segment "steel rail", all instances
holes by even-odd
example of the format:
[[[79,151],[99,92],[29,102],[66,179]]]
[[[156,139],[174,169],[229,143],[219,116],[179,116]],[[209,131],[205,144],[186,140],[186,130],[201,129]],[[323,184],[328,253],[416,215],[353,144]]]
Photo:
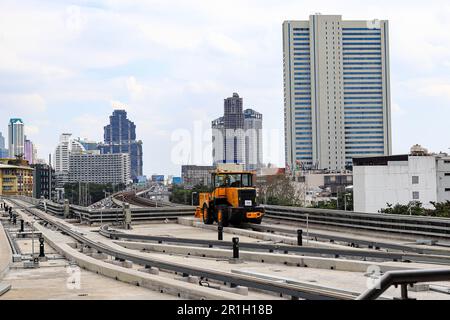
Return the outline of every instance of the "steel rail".
[[[328,255],[336,258],[341,257],[356,257],[364,259],[368,258],[395,261],[412,262],[410,261],[419,262],[432,263],[446,265],[450,264],[450,258],[446,256],[413,254],[408,254],[367,250],[320,248],[274,244],[264,244],[240,242],[238,246],[242,249],[247,249],[259,251],[279,252],[288,253],[321,255],[320,256]],[[195,239],[167,237],[163,236],[156,236],[138,235],[120,232],[110,230],[105,224],[100,229],[99,233],[104,236],[109,238],[116,239],[134,240],[143,241],[151,241],[161,243],[166,243],[187,244],[212,247],[232,248],[232,243],[216,240]]]
[[[238,285],[288,296],[310,300],[326,300],[349,299],[354,299],[354,296],[334,292],[330,290],[307,288],[302,288],[301,286],[260,279],[254,277],[223,272],[191,266],[160,260],[155,258],[145,257],[129,253],[121,252],[108,246],[89,239],[82,234],[75,231],[63,224],[48,218],[45,214],[37,212],[36,210],[22,206],[16,202],[17,205],[30,214],[34,215],[59,229],[81,243],[100,252],[117,258],[123,260],[128,260],[140,265],[155,267],[163,270],[167,270],[185,275],[197,276],[207,279],[212,279],[223,282]]]
[[[413,247],[394,243],[374,241],[336,235],[325,234],[321,233],[308,232],[309,238],[318,239],[322,239],[331,241],[342,242],[352,245],[359,245],[366,246],[369,248],[379,248],[390,249],[405,252],[412,252],[420,254],[429,254],[446,255],[450,258],[450,251],[446,254],[437,253],[438,250]],[[252,229],[258,231],[276,232],[284,234],[290,234],[297,235],[297,230],[279,227],[277,226],[269,226],[262,224],[260,225],[256,224],[246,223],[241,225],[243,227]],[[305,233],[302,234],[305,236]]]

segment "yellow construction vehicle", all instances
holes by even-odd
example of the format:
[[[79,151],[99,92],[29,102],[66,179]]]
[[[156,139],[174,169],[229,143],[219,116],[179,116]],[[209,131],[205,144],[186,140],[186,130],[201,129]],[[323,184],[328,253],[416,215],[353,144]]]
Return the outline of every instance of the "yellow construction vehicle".
[[[256,189],[254,186],[254,173],[247,171],[234,171],[216,170],[212,175],[212,183],[213,191],[210,193],[199,193],[199,205],[196,209],[195,217],[201,218],[205,224],[221,223],[224,227],[230,224],[237,225],[243,222],[260,223],[264,215],[264,208],[257,206],[256,201]]]

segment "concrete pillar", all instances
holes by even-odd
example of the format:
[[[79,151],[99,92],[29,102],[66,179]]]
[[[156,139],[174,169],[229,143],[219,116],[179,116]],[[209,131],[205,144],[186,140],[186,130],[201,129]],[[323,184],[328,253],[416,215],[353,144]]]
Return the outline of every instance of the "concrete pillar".
[[[130,206],[128,203],[124,203],[123,206],[124,225],[124,228],[128,230],[131,229],[131,225],[132,219]]]
[[[64,218],[68,218],[70,214],[70,208],[68,199],[65,199],[64,202]]]

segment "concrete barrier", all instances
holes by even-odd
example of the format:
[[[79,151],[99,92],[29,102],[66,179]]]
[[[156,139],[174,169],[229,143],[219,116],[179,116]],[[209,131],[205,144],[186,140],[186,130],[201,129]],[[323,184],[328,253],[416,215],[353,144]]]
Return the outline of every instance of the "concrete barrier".
[[[297,237],[280,235],[270,233],[237,228],[231,227],[226,227],[222,229],[224,233],[242,236],[265,241],[271,241],[276,243],[280,243],[297,246]],[[191,217],[178,217],[177,222],[182,225],[190,226],[217,232],[217,225],[206,225],[198,219]],[[358,250],[355,248],[350,248],[347,246],[338,244],[334,244],[310,240],[307,241],[307,246],[311,247],[322,248],[340,248],[348,250]]]
[[[369,267],[378,266],[381,272],[385,272],[395,270],[408,270],[415,268],[409,264],[402,266],[401,263],[372,262],[353,260],[346,260],[333,258],[315,257],[295,255],[245,251],[240,249],[240,257],[242,260],[284,265],[322,269],[356,272],[367,272]],[[196,247],[151,243],[147,243],[127,241],[114,241],[115,243],[128,249],[150,251],[171,254],[188,255],[212,258],[232,258],[232,250],[214,248]]]
[[[9,268],[12,262],[12,252],[4,229],[2,225],[0,223],[0,281],[4,277],[9,270]]]

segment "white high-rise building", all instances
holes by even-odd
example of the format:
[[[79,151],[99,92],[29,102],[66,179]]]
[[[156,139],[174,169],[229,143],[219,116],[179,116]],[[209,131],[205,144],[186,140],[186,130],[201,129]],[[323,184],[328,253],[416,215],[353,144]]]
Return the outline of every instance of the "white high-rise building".
[[[247,170],[253,170],[262,167],[262,114],[250,109],[243,110],[243,99],[237,93],[233,93],[234,96],[224,99],[224,116],[212,121],[212,129],[213,161],[214,165],[231,163],[234,164],[243,164]]]
[[[85,183],[110,184],[128,184],[131,178],[130,171],[130,155],[127,153],[101,154],[83,154],[79,153],[70,155],[68,182],[71,183],[80,182]]]
[[[348,166],[352,166],[352,157],[387,155],[391,154],[391,135],[388,22],[376,20],[370,21],[344,21],[340,15],[319,15],[311,15],[309,21],[285,21],[283,25],[285,132],[286,164],[292,170],[303,168],[311,168],[341,170]]]
[[[262,167],[263,161],[262,133],[262,114],[255,111],[251,109],[245,109],[244,112],[244,119],[245,141],[245,165],[247,170],[256,170]]]
[[[71,154],[77,154],[84,153],[85,151],[84,147],[77,141],[71,138],[72,134],[68,133],[63,133],[60,137],[60,141],[58,145],[55,150],[54,159],[54,163],[56,179],[56,184],[58,188],[63,187],[64,184],[68,182],[69,164]]]
[[[22,120],[18,118],[11,118],[8,127],[9,131],[9,135],[8,139],[9,143],[9,157],[14,158],[17,156],[24,156],[24,146],[25,142],[24,129],[24,124]]]

